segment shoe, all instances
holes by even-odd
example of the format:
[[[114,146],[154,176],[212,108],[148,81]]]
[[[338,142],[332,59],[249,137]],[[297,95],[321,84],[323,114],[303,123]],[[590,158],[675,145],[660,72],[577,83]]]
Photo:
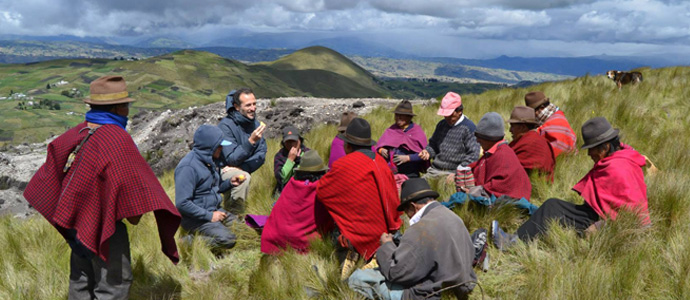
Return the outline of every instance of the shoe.
[[[509,234],[505,232],[500,228],[497,219],[492,222],[492,239],[495,246],[499,251],[504,251],[515,243],[517,242],[518,237],[514,234]]]

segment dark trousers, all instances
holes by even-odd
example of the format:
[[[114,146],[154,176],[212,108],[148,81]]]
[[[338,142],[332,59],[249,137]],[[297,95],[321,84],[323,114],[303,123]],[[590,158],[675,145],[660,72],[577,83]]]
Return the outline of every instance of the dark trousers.
[[[191,233],[199,235],[205,238],[208,244],[213,248],[220,248],[229,249],[234,247],[236,243],[236,237],[234,233],[227,227],[231,225],[231,222],[207,222],[189,231]]]
[[[528,241],[545,232],[551,220],[556,220],[562,226],[575,228],[577,231],[582,232],[595,222],[599,220],[597,213],[587,204],[578,205],[565,201],[559,199],[551,198],[541,205],[522,226],[518,229],[517,233],[520,239],[524,241]]]
[[[91,258],[86,258],[72,250],[70,265],[69,299],[127,299],[129,291],[133,278],[131,266],[130,247],[126,225],[119,221],[116,224],[116,229],[114,233],[108,241],[109,245],[109,257],[107,262],[103,261],[100,257],[94,256]]]

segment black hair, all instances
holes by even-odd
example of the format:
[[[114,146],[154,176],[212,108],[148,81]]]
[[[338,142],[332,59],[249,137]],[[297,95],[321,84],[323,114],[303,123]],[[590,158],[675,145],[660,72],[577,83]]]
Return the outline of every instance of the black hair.
[[[99,105],[89,104],[92,110],[109,112],[116,108],[117,107],[123,105],[128,105],[128,103],[119,103],[117,104],[103,105]]]
[[[622,148],[619,137],[618,136],[601,144],[595,147],[594,148],[598,150],[602,150],[605,149],[606,145],[610,145],[610,147],[607,153],[606,154],[607,157],[611,155]]]
[[[326,171],[314,172],[309,172],[305,171],[295,170],[295,172],[294,176],[295,180],[315,182],[325,175]]]
[[[241,105],[240,96],[243,94],[253,94],[253,92],[251,88],[247,87],[243,87],[238,89],[237,89],[233,95],[233,104]]]
[[[462,104],[453,111],[457,112],[462,112],[464,108],[463,104]]]
[[[423,197],[423,198],[411,201],[417,204],[425,204],[429,202],[434,200],[434,198],[430,197]]]
[[[371,149],[371,146],[364,146],[356,145],[351,143],[345,142],[345,143],[350,145],[351,148],[352,146],[353,152],[356,151],[364,149]]]
[[[537,124],[528,123],[524,123],[527,127],[529,130],[533,130],[539,127],[539,125]]]

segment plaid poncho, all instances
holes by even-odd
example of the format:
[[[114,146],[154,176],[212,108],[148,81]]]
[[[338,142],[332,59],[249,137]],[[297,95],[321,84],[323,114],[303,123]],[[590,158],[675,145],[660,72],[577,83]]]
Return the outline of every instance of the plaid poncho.
[[[137,148],[129,134],[116,125],[102,125],[82,147],[68,172],[64,174],[63,169],[69,155],[88,133],[87,123],[84,122],[66,132],[49,144],[46,161],[32,178],[24,192],[26,200],[57,229],[66,239],[68,229],[75,229],[80,242],[99,257],[106,261],[109,256],[108,240],[115,231],[115,222],[124,218],[139,216],[154,210],[163,252],[176,264],[179,260],[174,235],[180,223],[180,215]]]

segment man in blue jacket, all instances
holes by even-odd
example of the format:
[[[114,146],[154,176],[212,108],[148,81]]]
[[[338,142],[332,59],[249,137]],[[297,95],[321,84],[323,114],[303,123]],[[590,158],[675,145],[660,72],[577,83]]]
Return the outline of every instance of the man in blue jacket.
[[[222,148],[230,143],[223,139],[223,134],[218,127],[210,125],[203,125],[195,132],[193,149],[180,161],[175,170],[175,196],[176,206],[182,217],[181,226],[190,233],[201,235],[207,238],[210,245],[215,249],[228,249],[234,247],[237,238],[228,227],[236,217],[220,207],[222,199],[220,193],[227,191],[241,183],[239,176],[235,176],[228,180],[221,180],[218,164],[221,160]]]
[[[226,180],[235,176],[239,176],[245,181],[229,193],[225,193],[224,208],[237,215],[243,215],[250,182],[250,175],[264,164],[267,150],[266,141],[262,136],[266,128],[265,124],[256,120],[256,99],[251,88],[240,88],[229,93],[226,98],[226,106],[227,116],[221,120],[218,126],[223,132],[225,140],[230,141],[229,145],[223,147],[222,154],[225,166],[222,171],[222,179]]]

